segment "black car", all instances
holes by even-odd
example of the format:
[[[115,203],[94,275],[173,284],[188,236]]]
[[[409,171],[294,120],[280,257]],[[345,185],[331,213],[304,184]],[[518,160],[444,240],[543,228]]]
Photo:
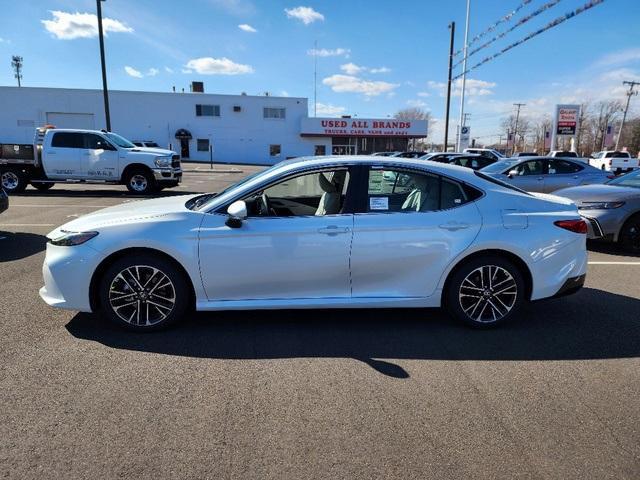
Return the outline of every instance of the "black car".
[[[450,164],[457,165],[477,170],[481,169],[496,162],[494,158],[478,154],[464,154],[453,157],[448,163]]]
[[[402,152],[398,154],[394,155],[395,157],[406,158],[418,158],[426,154],[424,153],[426,152],[412,151],[405,151],[407,152]]]
[[[9,201],[8,196],[4,189],[0,188],[0,213],[8,209],[9,205]]]
[[[533,157],[538,156],[538,154],[534,152],[517,152],[512,155],[513,158],[526,157]]]

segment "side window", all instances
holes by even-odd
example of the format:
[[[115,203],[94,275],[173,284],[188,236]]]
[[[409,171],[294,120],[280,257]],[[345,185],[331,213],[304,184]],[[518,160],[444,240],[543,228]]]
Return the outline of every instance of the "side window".
[[[88,149],[102,149],[111,150],[112,148],[108,142],[98,135],[94,134],[84,133],[86,134],[82,134],[83,140],[83,148]]]
[[[439,177],[435,175],[417,173],[408,171],[372,168],[369,170],[367,208],[367,212],[425,212],[439,209],[440,184]]]
[[[53,137],[51,146],[58,148],[84,148],[83,143],[83,134],[79,133],[69,132],[56,132]]]
[[[524,162],[512,168],[512,170],[516,170],[519,176],[534,175],[542,175],[544,172],[544,164],[542,160],[533,160],[531,161]]]
[[[549,162],[549,174],[569,174],[576,173],[582,170],[582,167],[574,163],[562,160],[554,160]]]
[[[468,192],[464,189],[462,185],[456,182],[446,179],[442,179],[441,190],[440,208],[441,210],[454,208],[468,202],[469,200]]]

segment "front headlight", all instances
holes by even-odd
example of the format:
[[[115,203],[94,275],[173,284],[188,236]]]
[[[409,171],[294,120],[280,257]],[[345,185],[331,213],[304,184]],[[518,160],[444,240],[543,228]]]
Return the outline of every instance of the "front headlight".
[[[155,160],[155,165],[158,167],[168,167],[171,165],[171,161],[172,161],[171,157],[167,156],[168,157],[157,157]]]
[[[596,210],[610,209],[614,209],[622,207],[626,203],[619,200],[619,202],[584,202],[577,208],[581,209]]]
[[[62,235],[58,237],[51,240],[51,244],[58,246],[74,246],[82,244],[93,238],[98,235],[98,232],[93,231],[85,232],[73,232],[62,230],[61,233]]]

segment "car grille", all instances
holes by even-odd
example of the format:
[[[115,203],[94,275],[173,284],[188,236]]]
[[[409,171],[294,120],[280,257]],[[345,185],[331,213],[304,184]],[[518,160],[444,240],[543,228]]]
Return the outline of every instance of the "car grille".
[[[171,163],[172,168],[179,168],[180,166],[180,156],[178,155],[173,155],[172,158],[172,165]]]

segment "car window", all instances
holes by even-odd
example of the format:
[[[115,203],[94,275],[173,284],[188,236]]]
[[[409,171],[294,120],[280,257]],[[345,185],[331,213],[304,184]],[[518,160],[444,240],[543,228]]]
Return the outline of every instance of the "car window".
[[[366,211],[371,212],[427,212],[457,207],[480,196],[482,192],[475,192],[452,180],[442,178],[437,175],[406,170],[371,168],[369,172]]]
[[[83,134],[74,132],[57,132],[53,135],[51,146],[57,148],[83,148]]]
[[[515,166],[510,168],[510,170],[516,170],[518,176],[536,175],[540,175],[544,173],[544,162],[541,160],[533,160],[529,161],[523,162]]]
[[[576,173],[584,169],[582,167],[575,163],[563,160],[550,160],[549,165],[548,174],[569,174]]]
[[[84,142],[83,148],[88,149],[110,149],[112,148],[110,144],[100,136],[95,134],[85,133],[83,136],[83,144]]]

